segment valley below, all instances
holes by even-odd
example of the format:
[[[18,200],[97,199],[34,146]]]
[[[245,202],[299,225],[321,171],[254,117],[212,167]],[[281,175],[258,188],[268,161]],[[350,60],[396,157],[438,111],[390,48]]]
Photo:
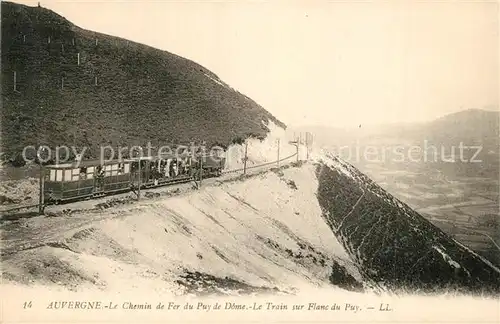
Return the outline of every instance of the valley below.
[[[358,160],[351,162],[357,167],[393,195],[410,206],[445,232],[484,256],[496,265],[500,265],[500,234],[499,189],[500,183],[495,174],[495,169],[489,169],[489,172],[482,176],[475,172],[475,176],[469,176],[450,170],[451,163],[426,163],[422,162],[414,163],[388,163]],[[471,166],[480,170],[482,166]]]

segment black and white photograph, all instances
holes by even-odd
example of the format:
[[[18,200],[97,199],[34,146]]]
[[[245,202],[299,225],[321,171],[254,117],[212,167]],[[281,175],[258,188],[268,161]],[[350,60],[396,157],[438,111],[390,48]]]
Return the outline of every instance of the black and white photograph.
[[[494,323],[499,320],[500,266],[499,2],[495,1],[362,1],[278,0],[274,1],[64,0],[13,0],[1,2],[0,233],[2,305],[0,322],[11,323],[135,322],[202,323],[383,323]]]

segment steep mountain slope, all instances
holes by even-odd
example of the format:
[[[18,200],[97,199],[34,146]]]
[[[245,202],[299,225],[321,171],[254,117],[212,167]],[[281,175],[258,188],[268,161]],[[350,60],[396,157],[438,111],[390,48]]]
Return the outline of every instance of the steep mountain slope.
[[[242,181],[232,181],[176,197],[147,200],[135,205],[125,205],[117,208],[49,217],[32,218],[21,224],[7,223],[3,225],[3,279],[17,282],[64,286],[71,289],[92,286],[114,291],[134,288],[122,283],[133,278],[135,288],[197,293],[216,293],[231,294],[240,292],[273,291],[293,292],[293,288],[308,286],[325,287],[337,286],[349,290],[363,290],[363,284],[358,270],[321,217],[321,210],[314,196],[318,184],[314,179],[314,167],[310,165],[304,168],[290,168],[281,173],[268,172]]]
[[[137,289],[202,294],[236,294],[270,292],[289,294],[300,290],[316,287],[357,291],[379,291],[406,292],[455,290],[466,293],[499,293],[500,272],[488,262],[450,238],[408,207],[391,196],[351,166],[333,157],[316,157],[314,162],[262,173],[245,179],[217,182],[198,191],[182,193],[171,198],[159,197],[135,203],[91,210],[56,214],[3,224],[3,278],[9,282],[63,287],[76,290],[95,287],[108,291],[120,291]],[[124,284],[133,278],[134,286]]]
[[[174,54],[123,39],[81,29],[55,13],[47,9],[2,2],[2,109],[2,150],[5,159],[20,161],[20,155],[24,146],[42,144],[52,147],[59,145],[92,147],[86,157],[96,156],[99,145],[127,146],[152,144],[185,143],[204,140],[209,144],[219,143],[225,145],[248,136],[264,138],[268,131],[267,125],[269,120],[282,127],[286,127],[252,100],[233,89],[204,67]]]
[[[336,157],[330,155],[317,169],[319,181],[318,199],[330,226],[349,252],[352,257],[361,267],[364,276],[391,290],[421,290],[427,292],[454,289],[464,292],[471,291],[482,293],[498,293],[500,289],[500,270],[485,259],[451,238],[409,207],[389,194],[374,182],[352,166]]]

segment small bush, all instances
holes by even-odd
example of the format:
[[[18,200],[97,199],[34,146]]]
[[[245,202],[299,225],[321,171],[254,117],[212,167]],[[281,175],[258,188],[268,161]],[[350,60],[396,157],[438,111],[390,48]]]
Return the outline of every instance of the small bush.
[[[297,190],[298,189],[295,182],[293,180],[289,180],[286,182],[289,187],[295,190]]]
[[[234,138],[233,138],[231,142],[231,144],[237,144],[242,145],[244,143],[244,139],[242,137],[238,136]]]

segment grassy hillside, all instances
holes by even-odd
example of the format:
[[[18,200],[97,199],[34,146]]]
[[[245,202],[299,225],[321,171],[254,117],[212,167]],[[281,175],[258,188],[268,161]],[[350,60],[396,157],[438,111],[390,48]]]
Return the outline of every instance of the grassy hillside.
[[[496,294],[500,291],[500,271],[484,259],[451,238],[409,207],[389,194],[369,178],[350,165],[332,156],[331,166],[319,164],[317,171],[319,181],[318,200],[329,225],[343,243],[352,257],[363,266],[364,276],[392,290],[435,292],[445,291],[452,289],[463,293]]]
[[[48,9],[1,2],[2,50],[2,148],[4,159],[19,161],[23,146],[43,144],[53,147],[59,145],[92,146],[89,157],[97,155],[99,145],[127,146],[144,145],[150,140],[153,144],[182,143],[204,140],[209,144],[217,143],[226,145],[238,138],[249,136],[264,137],[268,131],[262,122],[272,121],[283,127],[285,126],[255,102],[220,81],[214,73],[191,61],[173,54],[127,40],[82,29]],[[16,74],[16,88],[14,91],[14,70]]]

